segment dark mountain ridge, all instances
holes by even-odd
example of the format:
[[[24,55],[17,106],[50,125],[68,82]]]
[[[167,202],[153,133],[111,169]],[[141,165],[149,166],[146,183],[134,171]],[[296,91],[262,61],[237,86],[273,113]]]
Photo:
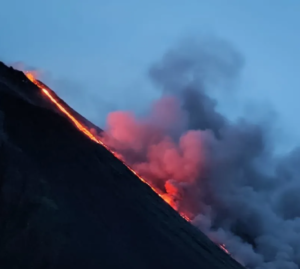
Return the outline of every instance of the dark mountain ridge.
[[[95,143],[82,133],[43,95],[38,87],[28,80],[23,73],[8,67],[1,63],[0,68],[0,233],[0,269],[28,269],[105,268],[189,268],[193,269],[244,268],[212,242],[202,233],[185,220],[105,148]],[[69,111],[88,126],[89,122],[68,107]]]

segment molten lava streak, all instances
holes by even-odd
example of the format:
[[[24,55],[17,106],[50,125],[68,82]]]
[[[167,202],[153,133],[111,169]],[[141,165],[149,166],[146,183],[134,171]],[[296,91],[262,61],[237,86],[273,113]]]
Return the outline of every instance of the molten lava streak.
[[[117,157],[119,155],[107,147],[103,142],[94,135],[81,123],[73,116],[57,101],[55,97],[52,96],[50,92],[39,83],[35,78],[33,73],[29,72],[25,72],[25,74],[29,80],[33,82],[36,86],[38,86],[45,95],[49,98],[51,102],[55,104],[59,110],[65,114],[74,124],[77,128],[92,140],[97,143],[102,145],[103,146],[113,154],[116,158],[121,159]],[[170,205],[170,203],[169,199],[164,199],[162,194],[161,191],[150,184],[142,177],[135,171],[121,160],[128,169],[134,174],[143,182],[146,184],[155,192],[166,202]],[[182,217],[188,221],[191,221],[188,217],[183,214],[181,214]]]
[[[149,183],[135,171],[118,157],[118,154],[113,151],[106,146],[101,140],[94,135],[93,136],[92,132],[81,123],[73,116],[57,101],[55,97],[53,97],[49,90],[48,90],[37,80],[35,78],[34,74],[30,72],[25,72],[25,74],[29,80],[33,82],[35,85],[39,87],[44,95],[47,96],[50,101],[55,104],[57,108],[69,118],[80,131],[90,138],[90,139],[106,148],[109,151],[117,158],[135,175],[144,183],[148,185],[151,189],[167,203],[172,207],[175,209],[170,198],[166,196],[158,189]],[[183,218],[187,221],[190,222],[190,218],[183,213],[182,212],[178,212],[181,216]],[[228,250],[226,249],[224,244],[220,244],[219,247],[229,254]]]

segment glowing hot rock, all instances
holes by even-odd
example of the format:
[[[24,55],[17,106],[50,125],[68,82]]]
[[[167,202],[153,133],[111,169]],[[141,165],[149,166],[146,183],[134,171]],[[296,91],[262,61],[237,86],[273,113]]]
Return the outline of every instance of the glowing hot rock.
[[[174,201],[167,195],[163,193],[158,189],[149,183],[135,171],[129,166],[120,159],[117,153],[116,153],[107,147],[109,146],[106,145],[87,128],[81,123],[65,109],[63,105],[60,104],[56,98],[52,95],[50,91],[45,88],[44,87],[38,80],[36,80],[34,73],[30,72],[25,72],[25,74],[29,80],[33,82],[34,84],[40,88],[42,92],[51,102],[55,104],[57,108],[69,118],[74,124],[77,128],[92,140],[97,143],[103,146],[108,150],[117,158],[134,174],[143,182],[146,184],[156,193],[167,203],[173,208],[177,210],[174,204]],[[178,212],[181,216],[183,218],[189,222],[191,221],[184,213],[180,212]],[[224,244],[219,245],[219,247],[227,253],[229,254],[228,250],[226,249]]]

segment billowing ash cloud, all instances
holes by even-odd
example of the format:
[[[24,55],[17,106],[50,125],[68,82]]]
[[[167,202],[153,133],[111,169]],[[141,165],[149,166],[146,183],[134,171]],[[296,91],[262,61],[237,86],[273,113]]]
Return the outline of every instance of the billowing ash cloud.
[[[211,97],[210,92],[219,89],[231,90],[243,66],[243,59],[230,45],[222,41],[213,39],[200,42],[189,42],[180,46],[166,54],[161,61],[152,67],[149,74],[154,83],[162,92],[162,97],[152,107],[148,117],[138,118],[130,112],[113,112],[108,117],[106,142],[147,179],[164,193],[169,198],[176,209],[189,215],[193,220],[193,224],[197,226],[216,242],[225,243],[228,249],[236,259],[249,268],[264,269],[293,269],[300,268],[300,150],[296,149],[286,157],[276,158],[272,155],[265,126],[251,123],[244,118],[232,123],[216,110],[216,101]]]

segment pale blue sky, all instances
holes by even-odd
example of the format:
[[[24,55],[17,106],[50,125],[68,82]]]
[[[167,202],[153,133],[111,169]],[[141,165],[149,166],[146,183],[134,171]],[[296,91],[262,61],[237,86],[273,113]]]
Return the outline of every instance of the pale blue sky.
[[[154,0],[150,1],[136,0],[53,0],[49,1],[33,0],[0,0],[0,58],[7,62],[21,61],[49,72],[56,81],[63,97],[82,113],[99,124],[103,124],[107,112],[114,109],[141,109],[157,95],[144,78],[148,66],[159,59],[167,49],[176,44],[182,37],[206,32],[219,36],[230,42],[245,56],[246,64],[243,74],[239,99],[243,105],[246,100],[256,100],[263,104],[271,103],[279,113],[281,126],[287,139],[277,141],[284,147],[300,142],[300,131],[298,115],[300,111],[300,52],[300,0]],[[224,104],[223,108],[229,115],[237,115],[240,111],[241,107]],[[70,94],[73,88],[74,94]]]

